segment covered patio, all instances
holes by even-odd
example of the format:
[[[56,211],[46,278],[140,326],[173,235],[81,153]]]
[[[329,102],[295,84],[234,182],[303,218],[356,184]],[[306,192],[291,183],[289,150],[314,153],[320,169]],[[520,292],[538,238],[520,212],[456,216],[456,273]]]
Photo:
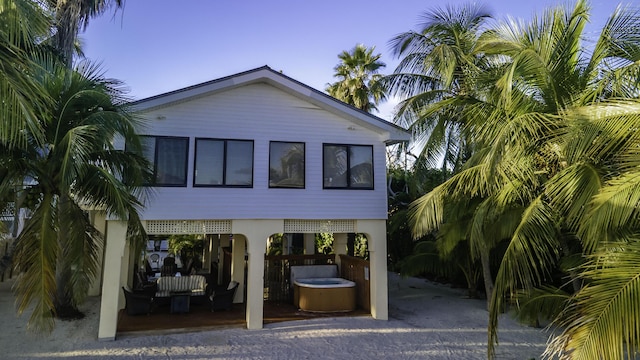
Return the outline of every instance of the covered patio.
[[[387,319],[387,313],[384,221],[378,220],[294,220],[231,220],[221,221],[211,220],[201,221],[195,220],[152,221],[145,221],[148,234],[159,234],[194,233],[199,230],[206,234],[218,234],[209,245],[207,256],[214,257],[222,253],[216,249],[230,247],[233,251],[220,268],[228,267],[229,279],[240,284],[236,292],[232,310],[211,312],[210,303],[192,304],[186,314],[171,314],[169,307],[160,305],[149,315],[131,317],[124,313],[124,296],[121,286],[133,286],[132,280],[139,266],[135,263],[140,256],[131,252],[124,240],[127,225],[118,221],[107,221],[106,268],[120,271],[110,271],[103,274],[101,314],[99,338],[103,340],[113,339],[117,336],[132,331],[147,331],[192,329],[206,327],[225,327],[234,326],[256,329],[262,328],[265,323],[312,318],[322,316],[342,316],[367,315],[377,319]],[[292,303],[265,301],[265,253],[269,236],[278,233],[302,233],[312,235],[318,232],[333,232],[336,252],[335,261],[339,268],[348,269],[342,262],[347,249],[347,234],[357,231],[366,234],[369,246],[370,266],[360,272],[366,273],[367,281],[363,290],[371,294],[364,304],[359,304],[357,311],[348,313],[311,314],[299,311]],[[226,285],[227,279],[222,279],[226,269],[219,273],[218,285]],[[109,322],[110,312],[113,316]]]
[[[120,310],[118,322],[117,336],[122,336],[142,334],[171,333],[188,332],[222,328],[244,328],[246,324],[244,304],[234,304],[233,308],[228,311],[210,312],[207,304],[192,305],[189,313],[171,314],[168,306],[157,306],[150,315],[136,316],[127,315],[124,310]],[[264,302],[264,324],[288,321],[305,320],[317,318],[336,317],[370,317],[370,312],[360,308],[351,312],[314,313],[301,311],[290,304],[279,302]]]

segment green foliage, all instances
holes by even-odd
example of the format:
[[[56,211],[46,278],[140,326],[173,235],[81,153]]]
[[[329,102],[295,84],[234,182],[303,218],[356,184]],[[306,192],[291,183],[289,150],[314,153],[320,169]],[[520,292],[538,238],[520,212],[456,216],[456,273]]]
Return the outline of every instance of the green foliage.
[[[393,73],[381,80],[389,93],[403,99],[398,107],[394,122],[407,127],[414,133],[414,148],[419,149],[421,157],[432,167],[441,167],[445,169],[457,170],[472,153],[474,144],[464,131],[468,116],[482,116],[482,114],[468,114],[469,110],[465,105],[481,102],[484,95],[479,81],[481,72],[490,69],[485,55],[475,51],[482,29],[490,15],[481,6],[468,4],[457,8],[451,7],[436,8],[423,14],[419,30],[405,32],[396,36],[390,41],[394,54],[402,59]]]
[[[36,112],[41,109],[50,105],[52,99],[48,98],[41,85],[33,76],[38,67],[37,62],[45,56],[37,46],[37,40],[47,34],[49,30],[50,20],[37,4],[28,0],[0,0],[0,57],[0,112],[0,118],[2,122],[0,129],[0,145],[11,148],[24,148],[30,146],[29,141],[34,141],[38,144],[42,144],[43,135]],[[23,129],[27,130],[32,135],[27,136]],[[6,176],[0,172],[0,178]]]
[[[267,251],[267,255],[282,255],[283,253],[283,240],[284,234],[280,233],[279,234],[275,234],[270,237],[270,241],[268,245]]]
[[[134,146],[141,146],[135,131],[137,120],[128,112],[117,82],[102,77],[98,68],[86,63],[76,70],[67,69],[66,65],[52,61],[42,63],[36,78],[46,92],[42,95],[55,100],[52,106],[37,110],[40,130],[37,135],[24,131],[31,146],[23,148],[7,147],[5,143],[0,144],[0,166],[8,171],[0,183],[0,193],[12,192],[15,184],[23,184],[26,204],[32,211],[16,241],[15,263],[22,271],[15,288],[20,314],[35,302],[35,307],[29,322],[30,330],[50,332],[54,325],[52,315],[63,316],[62,310],[77,311],[77,306],[86,296],[88,287],[96,276],[104,239],[93,225],[85,209],[98,209],[109,215],[129,222],[128,236],[134,246],[140,248],[147,238],[137,214],[147,191],[140,186],[149,175],[149,165],[144,158],[115,148],[112,141],[117,135]],[[45,135],[41,147],[35,137],[41,134]],[[127,185],[121,181],[124,176],[128,179]]]
[[[396,51],[406,57],[389,81],[399,95],[406,95],[397,120],[408,122],[417,133],[442,140],[446,123],[460,141],[458,149],[466,149],[452,167],[454,174],[427,194],[412,202],[408,212],[414,238],[437,232],[439,239],[469,239],[471,253],[482,258],[484,279],[495,279],[495,288],[490,287],[489,358],[493,357],[497,338],[498,316],[510,301],[521,306],[521,316],[537,312],[539,316],[550,319],[563,330],[547,349],[546,356],[570,359],[622,358],[625,353],[634,356],[640,343],[640,317],[635,314],[640,293],[636,284],[636,270],[627,265],[640,260],[634,247],[640,229],[638,157],[640,106],[637,87],[640,70],[640,10],[620,7],[606,23],[599,37],[588,47],[582,44],[590,10],[586,1],[578,0],[574,7],[555,7],[527,23],[503,22],[480,29],[481,18],[467,8],[427,13],[425,31],[407,33],[396,38]],[[504,245],[495,277],[487,269],[487,252]],[[441,140],[436,148],[446,148]]]
[[[173,235],[169,236],[169,251],[174,254],[179,255],[184,266],[189,260],[197,261],[201,260],[204,249],[205,235],[199,234],[187,234],[183,235]]]
[[[541,326],[541,323],[547,323],[559,316],[562,310],[569,301],[571,294],[559,288],[547,285],[544,285],[538,288],[533,288],[528,291],[519,291],[514,295],[513,300],[515,307],[515,311],[516,317],[519,321],[536,327]]]
[[[355,235],[354,248],[354,256],[357,257],[367,260],[369,259],[368,246],[367,238],[362,234],[358,233]]]
[[[334,242],[333,234],[329,233],[315,233],[315,252],[322,254],[329,254],[334,253],[333,240]]]
[[[388,207],[387,236],[388,267],[394,271],[401,271],[400,266],[400,262],[412,253],[415,245],[411,229],[407,221],[408,217],[408,207],[410,203],[436,186],[443,181],[448,176],[448,172],[436,169],[431,169],[419,163],[415,163],[413,167],[407,170],[397,167],[388,169],[388,190],[389,194]]]
[[[382,76],[377,72],[386,65],[380,60],[381,54],[372,55],[376,47],[368,48],[361,44],[357,44],[350,52],[344,51],[338,55],[341,62],[334,68],[335,72],[334,77],[340,79],[334,83],[328,85],[326,91],[332,96],[346,103],[354,106],[366,112],[372,112],[380,102],[386,99],[386,92],[379,82]]]
[[[640,337],[640,315],[638,305],[640,298],[640,270],[638,266],[640,247],[640,239],[636,235],[627,242],[602,243],[590,257],[588,262],[582,267],[581,276],[587,284],[574,296],[557,323],[562,333],[553,339],[546,353],[551,354],[565,353],[567,349],[571,349],[571,357],[578,359],[604,358],[613,359],[620,359],[637,354]]]

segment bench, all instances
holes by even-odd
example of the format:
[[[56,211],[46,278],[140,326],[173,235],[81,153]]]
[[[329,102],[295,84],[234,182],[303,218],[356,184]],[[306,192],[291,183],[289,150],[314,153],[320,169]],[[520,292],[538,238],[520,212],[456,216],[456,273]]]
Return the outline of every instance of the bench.
[[[157,279],[157,290],[155,296],[157,298],[171,298],[172,293],[181,292],[189,292],[192,297],[198,296],[199,297],[206,297],[207,284],[205,276],[199,275],[190,275],[188,276],[165,276]]]

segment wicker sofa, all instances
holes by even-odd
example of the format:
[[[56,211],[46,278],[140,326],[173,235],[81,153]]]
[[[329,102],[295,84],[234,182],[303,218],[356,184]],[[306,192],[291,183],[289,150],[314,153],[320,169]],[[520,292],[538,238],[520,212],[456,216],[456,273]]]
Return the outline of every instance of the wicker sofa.
[[[206,278],[201,275],[191,275],[187,276],[164,276],[157,279],[157,290],[155,296],[157,298],[169,298],[173,292],[183,292],[190,291],[192,297],[201,297],[206,298],[207,285]]]

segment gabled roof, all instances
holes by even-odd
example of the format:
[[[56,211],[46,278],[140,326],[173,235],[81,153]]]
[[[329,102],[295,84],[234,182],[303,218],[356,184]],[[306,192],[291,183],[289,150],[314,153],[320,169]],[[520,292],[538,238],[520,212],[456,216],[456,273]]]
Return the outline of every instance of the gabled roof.
[[[131,104],[137,111],[147,111],[196,98],[212,94],[216,92],[225,91],[238,87],[258,83],[265,83],[275,87],[289,94],[311,103],[325,110],[335,114],[363,127],[382,134],[387,145],[410,140],[410,134],[403,128],[371,114],[354,107],[272,69],[267,66],[258,68],[221,78],[150,97],[136,101]]]

